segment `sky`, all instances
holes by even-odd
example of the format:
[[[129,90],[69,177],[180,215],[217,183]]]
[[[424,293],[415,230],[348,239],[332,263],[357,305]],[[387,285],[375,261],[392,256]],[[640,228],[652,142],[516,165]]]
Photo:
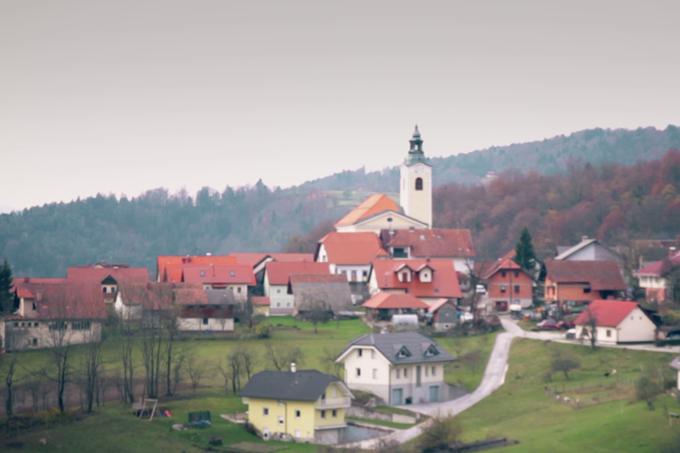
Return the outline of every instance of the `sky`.
[[[0,0],[0,209],[19,208],[103,193],[137,195],[156,186],[193,192],[206,185],[219,189],[262,181],[271,186],[290,186],[346,169],[380,169],[402,161],[415,123],[420,126],[428,156],[444,156],[497,145],[536,140],[593,127],[631,128],[680,124],[680,26],[680,1],[366,1],[95,0]]]

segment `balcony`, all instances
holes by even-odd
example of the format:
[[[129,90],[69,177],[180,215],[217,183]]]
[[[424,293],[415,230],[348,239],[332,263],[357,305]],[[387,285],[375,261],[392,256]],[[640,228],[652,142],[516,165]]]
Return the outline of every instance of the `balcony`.
[[[330,409],[348,407],[351,405],[351,401],[349,397],[338,397],[332,398],[319,399],[315,405],[316,409]]]

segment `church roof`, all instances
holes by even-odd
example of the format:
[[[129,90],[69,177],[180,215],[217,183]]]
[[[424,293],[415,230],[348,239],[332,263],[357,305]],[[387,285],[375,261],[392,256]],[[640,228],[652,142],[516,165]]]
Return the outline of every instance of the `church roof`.
[[[335,227],[349,226],[374,215],[387,211],[401,212],[400,206],[386,194],[374,194],[369,197],[358,206],[347,214],[335,224]]]

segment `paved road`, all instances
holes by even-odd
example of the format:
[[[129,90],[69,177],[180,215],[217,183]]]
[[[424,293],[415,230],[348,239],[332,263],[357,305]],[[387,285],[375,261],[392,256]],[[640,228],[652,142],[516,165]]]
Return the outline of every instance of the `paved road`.
[[[590,343],[577,340],[569,340],[564,337],[564,332],[546,331],[533,332],[524,330],[518,325],[516,321],[510,318],[502,317],[500,319],[505,330],[512,333],[516,337],[547,341],[553,341],[566,344],[570,344],[581,345],[590,347]],[[622,349],[637,350],[651,352],[671,353],[676,354],[680,353],[680,346],[667,346],[659,347],[652,345],[628,345],[606,344],[598,343],[597,347],[604,347]]]
[[[482,381],[475,391],[454,400],[444,402],[414,405],[410,405],[407,409],[429,415],[435,415],[454,416],[464,411],[490,395],[504,383],[508,365],[508,359],[511,343],[515,335],[511,332],[504,332],[497,335]],[[408,429],[396,431],[380,438],[367,440],[344,446],[351,448],[371,449],[377,447],[382,442],[394,442],[401,443],[409,441],[418,436],[429,426],[429,422],[425,422]]]

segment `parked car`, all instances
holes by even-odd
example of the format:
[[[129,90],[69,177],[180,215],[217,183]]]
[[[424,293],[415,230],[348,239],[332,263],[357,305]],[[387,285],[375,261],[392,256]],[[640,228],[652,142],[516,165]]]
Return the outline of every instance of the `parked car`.
[[[538,330],[559,330],[560,328],[555,320],[550,318],[539,322],[536,326]]]
[[[472,313],[468,312],[460,312],[459,316],[459,320],[461,323],[470,322],[474,321],[474,317]]]
[[[557,327],[562,330],[564,330],[573,329],[575,326],[574,322],[562,320],[558,322],[557,323]]]
[[[576,335],[576,329],[572,328],[570,328],[570,329],[566,331],[565,336],[566,339],[575,339]]]
[[[483,284],[477,284],[475,290],[477,294],[486,295],[487,293],[487,291]]]

